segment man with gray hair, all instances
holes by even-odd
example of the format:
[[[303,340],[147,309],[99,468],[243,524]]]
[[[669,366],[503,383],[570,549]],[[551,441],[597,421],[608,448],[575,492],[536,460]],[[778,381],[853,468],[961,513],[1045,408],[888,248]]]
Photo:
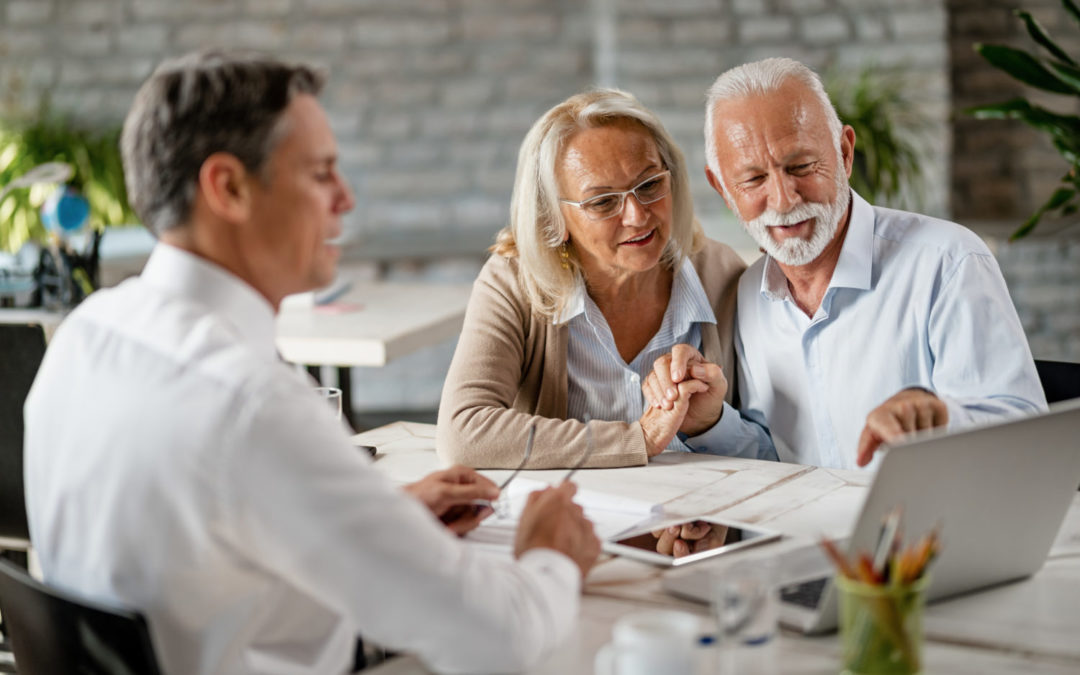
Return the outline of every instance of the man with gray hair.
[[[848,187],[856,135],[850,126],[842,125],[818,77],[807,67],[791,59],[773,58],[736,67],[719,76],[708,92],[705,132],[708,180],[766,254],[744,273],[739,284],[736,331],[741,411],[709,410],[717,422],[709,432],[715,443],[772,442],[782,460],[839,468],[866,466],[879,446],[915,430],[941,426],[956,428],[1047,408],[1026,339],[996,262],[980,238],[957,224],[917,214],[872,206]],[[643,391],[656,406],[671,407],[671,384],[706,372],[696,351],[681,345],[657,363]]]
[[[600,545],[568,485],[536,493],[520,518],[514,560],[480,556],[457,539],[491,512],[473,503],[498,497],[497,487],[468,468],[452,467],[399,490],[371,466],[302,375],[276,357],[273,318],[284,296],[326,285],[334,276],[343,215],[355,205],[338,169],[336,142],[316,97],[323,83],[319,72],[262,57],[210,52],[190,55],[161,65],[140,90],[124,126],[122,145],[129,194],[137,212],[159,240],[141,276],[91,296],[59,326],[26,404],[26,494],[31,534],[46,582],[94,600],[135,608],[146,615],[164,673],[342,673],[351,667],[358,633],[392,649],[412,651],[435,670],[455,672],[514,671],[529,667],[575,629],[581,579],[596,559]]]

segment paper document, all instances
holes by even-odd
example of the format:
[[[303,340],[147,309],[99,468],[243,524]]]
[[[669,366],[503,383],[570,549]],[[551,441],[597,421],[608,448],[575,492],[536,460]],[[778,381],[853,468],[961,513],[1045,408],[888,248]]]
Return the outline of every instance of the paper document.
[[[602,539],[614,538],[619,534],[653,520],[659,520],[663,513],[661,504],[584,489],[579,489],[574,501],[582,507],[586,516],[593,522],[596,535]],[[504,492],[496,514],[488,518],[477,528],[465,537],[469,542],[508,553],[512,550],[515,531],[529,494],[549,486],[547,482],[518,477]]]

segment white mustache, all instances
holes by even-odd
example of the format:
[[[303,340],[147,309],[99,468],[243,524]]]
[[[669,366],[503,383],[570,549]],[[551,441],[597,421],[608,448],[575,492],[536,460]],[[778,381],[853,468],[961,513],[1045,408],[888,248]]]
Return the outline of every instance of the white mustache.
[[[790,226],[811,219],[821,219],[829,216],[829,208],[827,204],[811,202],[800,204],[785,213],[781,213],[771,209],[767,210],[747,224],[752,226],[765,227]]]

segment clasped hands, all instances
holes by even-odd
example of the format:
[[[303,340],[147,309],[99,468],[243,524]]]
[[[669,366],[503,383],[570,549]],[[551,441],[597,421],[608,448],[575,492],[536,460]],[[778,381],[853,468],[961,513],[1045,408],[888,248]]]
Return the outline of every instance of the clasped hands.
[[[675,345],[671,353],[656,360],[652,371],[641,385],[647,407],[640,420],[644,434],[648,457],[661,453],[678,431],[693,436],[715,425],[721,416],[728,383],[720,367],[707,361],[696,349],[688,345]],[[869,413],[857,445],[856,464],[866,466],[882,443],[894,441],[911,432],[948,424],[948,412],[945,403],[932,392],[921,388],[909,388],[898,392]]]

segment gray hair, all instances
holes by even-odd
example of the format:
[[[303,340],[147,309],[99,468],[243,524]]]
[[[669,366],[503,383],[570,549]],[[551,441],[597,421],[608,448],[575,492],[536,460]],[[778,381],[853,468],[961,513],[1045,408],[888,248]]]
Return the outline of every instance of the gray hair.
[[[521,145],[512,197],[510,224],[499,233],[492,251],[499,255],[519,258],[518,275],[533,308],[541,316],[552,317],[560,311],[581,273],[577,256],[571,251],[568,269],[564,269],[558,248],[566,238],[566,223],[561,211],[556,169],[567,141],[577,131],[630,121],[641,125],[653,138],[665,168],[671,171],[673,214],[671,237],[664,251],[662,263],[672,267],[703,245],[704,237],[700,224],[695,220],[686,164],[683,154],[656,116],[630,94],[619,90],[602,88],[574,95],[549,110],[534,123]]]
[[[819,76],[807,66],[793,59],[776,57],[749,63],[729,69],[719,76],[707,91],[705,128],[706,158],[709,168],[727,192],[727,188],[719,168],[714,125],[715,108],[722,102],[774,93],[791,79],[804,84],[820,103],[825,114],[837,155],[841,155],[841,142],[842,124]]]
[[[163,231],[186,223],[192,212],[201,165],[210,155],[222,151],[233,155],[252,173],[262,174],[266,161],[282,135],[279,121],[292,99],[299,94],[318,95],[325,79],[322,73],[305,66],[287,64],[265,56],[204,50],[163,62],[139,89],[122,129],[121,146],[128,197],[145,226],[158,237]]]

